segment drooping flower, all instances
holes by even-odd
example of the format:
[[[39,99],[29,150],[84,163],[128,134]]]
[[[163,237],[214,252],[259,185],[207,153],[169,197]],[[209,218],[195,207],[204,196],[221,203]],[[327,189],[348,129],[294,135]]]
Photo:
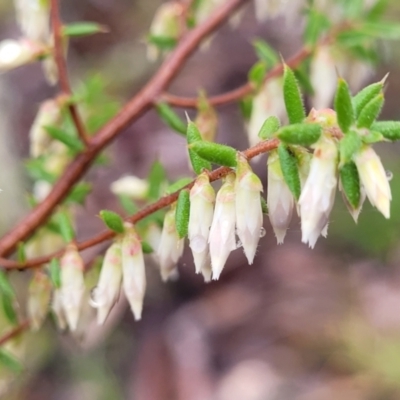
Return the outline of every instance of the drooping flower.
[[[149,184],[147,180],[138,178],[137,176],[129,175],[130,176],[125,176],[117,180],[112,183],[110,188],[112,192],[116,195],[123,195],[131,197],[132,199],[141,200],[145,199],[147,195],[149,187]]]
[[[61,289],[55,289],[52,296],[51,305],[51,309],[54,315],[59,329],[64,331],[67,327],[67,321],[65,312],[63,306],[62,298]]]
[[[194,121],[201,135],[203,140],[214,142],[215,137],[217,132],[218,122],[218,116],[215,110],[206,97],[203,95],[199,97],[198,112]]]
[[[277,151],[271,151],[268,157],[268,183],[267,202],[269,219],[277,239],[278,244],[282,244],[291,220],[294,206],[294,197],[284,179],[280,164],[279,157]]]
[[[235,181],[236,177],[235,173],[230,173],[225,179],[224,183],[217,194],[214,214],[209,237],[210,253],[213,278],[214,280],[219,278],[230,252],[236,248],[235,233],[236,216],[235,203]]]
[[[85,288],[83,272],[84,270],[84,264],[75,244],[69,244],[66,250],[60,261],[61,271],[61,301],[70,330],[72,331],[76,330],[80,314]]]
[[[112,308],[117,301],[120,293],[122,278],[122,268],[121,245],[120,240],[117,240],[109,247],[105,254],[97,286],[92,292],[91,305],[97,309],[97,323],[103,325]]]
[[[160,271],[163,281],[176,278],[178,275],[177,262],[184,250],[184,240],[180,239],[176,230],[175,219],[175,205],[173,205],[169,211],[168,210],[164,218],[164,223],[162,231],[160,244],[157,251],[160,265]]]
[[[142,314],[143,302],[146,286],[146,280],[144,259],[142,249],[141,241],[132,224],[127,223],[125,232],[122,239],[122,259],[123,281],[123,285],[124,291],[136,320],[140,320]]]
[[[203,268],[209,261],[209,255],[208,240],[213,217],[215,197],[215,192],[209,181],[208,175],[204,173],[198,176],[195,183],[190,192],[190,203],[191,203],[189,220],[188,235],[196,269],[196,273],[202,272]]]
[[[261,229],[263,222],[262,208],[260,196],[263,189],[261,181],[258,177],[252,170],[245,157],[240,153],[238,153],[235,189],[236,195],[235,201],[236,215],[236,223],[237,233],[242,245],[249,264],[252,264],[253,262],[260,236]]]
[[[354,157],[354,161],[357,167],[361,183],[365,190],[367,196],[372,205],[378,209],[386,218],[390,218],[390,211],[391,191],[387,175],[379,157],[371,146],[364,146]]]
[[[299,201],[301,221],[302,237],[302,242],[307,243],[313,248],[319,236],[327,224],[332,207],[333,207],[337,182],[337,171],[338,153],[337,146],[333,138],[322,136],[320,140],[314,145],[314,154],[311,162],[309,174],[301,193]]]

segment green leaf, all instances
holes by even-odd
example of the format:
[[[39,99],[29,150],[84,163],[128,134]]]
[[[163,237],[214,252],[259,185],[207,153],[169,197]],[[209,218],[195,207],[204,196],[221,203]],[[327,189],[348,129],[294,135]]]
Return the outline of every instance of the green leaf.
[[[49,273],[50,271],[50,278],[54,287],[56,288],[60,288],[61,286],[61,274],[60,263],[58,259],[54,258],[50,261]]]
[[[92,188],[91,184],[86,182],[82,182],[74,186],[74,187],[71,192],[67,197],[66,202],[79,204],[83,204],[85,202],[87,195],[91,192]]]
[[[19,264],[23,264],[26,262],[27,258],[26,256],[25,245],[23,242],[19,242],[17,246],[17,260]]]
[[[253,96],[246,96],[240,100],[239,103],[240,110],[243,117],[247,122],[250,119],[252,111],[253,103]]]
[[[357,132],[353,131],[349,131],[340,141],[339,144],[340,162],[342,166],[352,160],[353,155],[361,148],[361,139]]]
[[[186,125],[176,112],[166,103],[161,102],[156,104],[156,109],[158,113],[161,118],[170,128],[183,135],[186,135]]]
[[[262,213],[266,215],[268,214],[268,208],[266,200],[262,196],[260,193],[260,199],[261,203]]]
[[[343,191],[350,205],[356,209],[359,205],[361,196],[360,191],[360,181],[358,172],[356,166],[354,162],[350,162],[343,165],[340,169],[340,178]]]
[[[371,130],[376,131],[381,133],[385,139],[392,141],[400,140],[400,121],[377,121],[372,124],[371,129]]]
[[[61,211],[56,214],[54,218],[56,223],[57,223],[59,230],[60,233],[66,243],[69,243],[73,241],[75,237],[75,234],[72,222],[71,223],[71,218],[67,212],[63,211]]]
[[[177,42],[177,39],[172,37],[157,35],[148,35],[147,37],[147,41],[151,44],[155,45],[157,48],[163,51],[167,51],[172,49],[176,46]]]
[[[25,161],[25,166],[29,175],[35,180],[43,180],[50,183],[54,183],[56,181],[57,177],[53,174],[46,171],[45,163],[45,159],[41,157],[40,158],[32,159]]]
[[[400,23],[390,22],[386,20],[384,21],[370,21],[364,22],[359,30],[365,34],[371,37],[387,40],[396,40],[400,39]]]
[[[176,207],[175,218],[175,222],[176,228],[179,238],[183,238],[187,236],[188,232],[189,219],[190,211],[190,194],[189,190],[183,189],[179,194],[179,195]]]
[[[126,195],[119,195],[118,198],[120,203],[123,208],[128,214],[128,215],[132,215],[136,213],[138,209],[136,205],[130,197]]]
[[[179,179],[168,187],[165,192],[168,195],[173,193],[181,189],[187,185],[192,182],[193,179],[188,177],[184,177]]]
[[[387,8],[389,1],[390,0],[379,0],[375,2],[375,3],[369,10],[366,15],[366,19],[370,21],[375,21],[380,19],[384,14]]]
[[[264,40],[260,39],[255,39],[252,43],[252,44],[259,59],[264,62],[269,68],[273,66],[277,63],[279,59],[277,54],[275,50],[267,43]]]
[[[202,158],[195,152],[189,147],[188,148],[189,156],[193,169],[196,174],[200,174],[204,169],[211,170],[211,163],[208,161]],[[196,125],[191,121],[188,122],[186,138],[187,137],[188,146],[189,145],[197,141],[202,141],[202,137]]]
[[[93,22],[78,22],[70,24],[63,27],[63,35],[71,37],[74,36],[85,36],[100,33],[105,33],[109,31],[107,27]]]
[[[284,65],[283,88],[284,100],[290,124],[301,123],[306,117],[302,98],[299,87],[295,75],[291,69],[285,64]]]
[[[141,242],[143,254],[149,254],[154,253],[154,249],[153,248],[148,242],[143,241]]]
[[[354,113],[350,91],[347,83],[343,78],[339,78],[334,102],[334,106],[337,116],[338,123],[343,133],[347,133],[350,128],[353,124],[355,120]]]
[[[320,137],[322,132],[322,128],[319,124],[313,123],[300,123],[282,127],[278,132],[278,138],[284,142],[288,144],[296,144],[304,146],[309,146],[316,142]]]
[[[278,118],[274,116],[269,116],[264,122],[258,134],[259,138],[263,140],[270,139],[274,137],[275,133],[279,130],[280,126],[280,122]]]
[[[365,106],[376,96],[380,93],[383,87],[385,81],[385,77],[382,81],[371,84],[364,88],[353,97],[352,101],[355,114],[356,120]]]
[[[376,96],[370,101],[368,103],[361,111],[357,121],[357,128],[370,128],[372,124],[379,115],[383,106],[384,102],[384,96],[382,92]]]
[[[300,196],[301,190],[301,186],[298,168],[296,157],[292,155],[285,145],[281,144],[278,147],[279,160],[283,176],[289,188],[296,200],[298,200]]]
[[[148,178],[149,185],[148,196],[149,200],[156,200],[160,197],[162,189],[163,184],[166,179],[166,175],[165,170],[163,166],[160,161],[156,160],[153,164],[150,170]]]
[[[4,271],[0,271],[0,293],[3,294],[4,294],[10,297],[15,297],[15,292],[9,280],[8,276]]]
[[[264,81],[265,73],[266,75],[267,65],[262,61],[258,61],[250,70],[248,76],[249,81],[253,84],[256,89],[262,88],[261,87]]]
[[[45,129],[47,132],[52,138],[61,142],[73,151],[76,152],[80,152],[84,149],[84,145],[83,144],[78,137],[75,137],[71,135],[59,128],[51,126],[45,126]]]
[[[369,131],[366,135],[362,136],[361,139],[364,144],[372,144],[383,141],[385,139],[383,135],[379,132],[375,131]]]
[[[0,364],[5,367],[12,372],[18,374],[22,372],[24,368],[19,360],[13,356],[13,355],[3,348],[0,348]]]
[[[188,146],[189,148],[195,152],[201,157],[213,163],[225,166],[232,167],[236,167],[236,155],[237,151],[232,147],[220,144],[202,141],[197,141]]]
[[[323,32],[329,28],[330,24],[329,20],[325,14],[318,12],[315,8],[311,8],[307,14],[307,21],[304,33],[304,41],[306,45],[314,46],[317,42]]]
[[[2,299],[2,305],[4,314],[8,321],[9,322],[13,325],[18,325],[18,319],[14,306],[15,302],[15,298],[14,297],[7,294],[3,293],[1,297]]]
[[[305,62],[303,62],[301,66],[294,70],[294,73],[299,85],[300,85],[301,91],[302,91],[313,96],[315,92],[312,84],[310,78],[310,74],[309,67],[305,67]]]
[[[112,211],[108,210],[104,210],[100,211],[100,217],[108,228],[113,231],[117,233],[124,233],[125,229],[123,220],[120,215]]]

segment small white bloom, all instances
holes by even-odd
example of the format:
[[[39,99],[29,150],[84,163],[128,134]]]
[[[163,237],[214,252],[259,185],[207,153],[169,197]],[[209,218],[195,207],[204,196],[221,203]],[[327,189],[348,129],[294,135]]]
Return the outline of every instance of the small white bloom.
[[[254,98],[252,104],[252,110],[247,131],[250,145],[253,146],[260,141],[258,135],[261,128],[266,119],[271,116],[277,116],[282,122],[287,118],[285,105],[283,97],[282,78],[275,78],[269,80],[264,83],[262,88],[258,94]]]
[[[143,200],[147,195],[149,187],[147,180],[141,179],[136,176],[131,175],[120,178],[112,183],[110,188],[112,192],[116,195],[123,195],[128,196],[134,199]]]
[[[267,202],[269,219],[274,231],[278,244],[282,244],[292,218],[294,203],[294,198],[289,188],[284,179],[280,164],[279,157],[277,151],[271,151],[268,157],[268,183]]]
[[[354,160],[356,164],[360,177],[361,184],[364,186],[366,194],[371,204],[377,208],[386,218],[390,218],[390,211],[391,191],[388,179],[384,168],[379,157],[371,146],[365,146],[361,151],[354,156]]]
[[[177,262],[184,250],[184,240],[180,239],[176,230],[175,219],[175,206],[173,206],[165,215],[160,244],[158,248],[158,256],[160,264],[160,271],[163,281],[176,278],[178,275]]]
[[[313,156],[310,167],[310,171],[300,197],[299,202],[301,219],[302,239],[302,243],[308,243],[311,248],[313,248],[319,236],[328,222],[329,216],[334,203],[335,194],[337,183],[337,163],[338,153],[337,146],[334,140],[324,136],[315,144]]]
[[[208,175],[204,173],[199,175],[195,183],[190,192],[190,203],[191,203],[189,220],[188,235],[196,269],[196,273],[202,272],[204,266],[209,260],[208,240],[213,217],[215,197],[215,192],[209,181]]]
[[[33,62],[37,60],[40,55],[46,54],[43,46],[37,44],[26,39],[22,39],[18,41],[9,39],[0,42],[0,72],[4,72],[24,65]]]
[[[117,239],[107,250],[105,254],[97,286],[93,291],[90,303],[94,308],[97,308],[97,321],[99,325],[103,325],[112,308],[117,301],[119,296],[121,286],[122,276],[121,242]]]
[[[224,183],[218,192],[216,198],[216,202],[214,214],[209,237],[210,253],[213,277],[214,280],[218,279],[229,255],[231,251],[236,248],[235,233],[236,214],[235,207],[235,179],[236,177],[234,173],[230,173],[226,178]]]
[[[60,289],[55,289],[52,296],[51,307],[51,309],[54,315],[59,329],[64,331],[67,327],[67,321],[62,302],[62,298],[61,291]]]
[[[31,322],[31,326],[35,331],[39,329],[43,323],[47,315],[49,309],[51,296],[51,291],[52,287],[51,282],[49,278],[44,272],[40,270],[36,270],[32,279],[29,285],[28,292],[28,301],[27,308],[29,319]]]
[[[238,160],[236,181],[235,188],[236,196],[235,200],[236,214],[236,222],[237,234],[241,242],[249,264],[253,263],[254,258],[260,237],[261,228],[263,223],[262,209],[260,195],[263,190],[262,183],[256,174],[252,171],[250,166],[242,154],[238,152]]]
[[[142,249],[141,241],[132,224],[126,224],[126,231],[122,239],[122,258],[123,280],[123,285],[124,291],[136,320],[140,320],[142,314],[143,302],[146,286],[146,280],[144,259]]]
[[[84,268],[84,263],[75,245],[71,244],[70,243],[60,261],[61,269],[61,299],[66,318],[70,329],[72,331],[76,330],[82,305],[82,302],[85,290],[84,278],[83,274]]]

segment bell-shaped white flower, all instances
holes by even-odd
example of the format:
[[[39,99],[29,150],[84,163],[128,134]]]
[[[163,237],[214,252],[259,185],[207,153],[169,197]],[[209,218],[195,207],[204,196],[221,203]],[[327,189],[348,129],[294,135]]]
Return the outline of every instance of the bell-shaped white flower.
[[[140,320],[142,314],[143,302],[146,286],[146,280],[144,259],[142,249],[141,241],[132,224],[127,223],[125,232],[122,239],[122,258],[123,280],[123,285],[124,291],[136,320]]]
[[[8,39],[0,42],[0,72],[4,72],[24,65],[35,61],[41,56],[45,54],[46,50],[40,45],[34,42],[30,41],[26,39],[16,40]]]
[[[160,271],[163,281],[166,281],[170,279],[174,279],[178,276],[177,261],[182,255],[184,248],[184,240],[180,239],[176,230],[175,219],[175,205],[173,205],[169,211],[165,215],[160,244],[157,251],[160,265]]]
[[[334,203],[335,194],[337,183],[337,171],[338,153],[337,146],[334,139],[324,136],[314,145],[314,153],[310,167],[310,171],[300,197],[299,202],[301,219],[302,239],[302,243],[308,243],[311,248],[313,248],[319,236],[328,222],[329,216]]]
[[[214,214],[212,224],[210,229],[209,242],[210,253],[213,278],[215,280],[219,278],[230,252],[236,248],[235,231],[236,218],[235,199],[235,182],[236,176],[234,173],[230,173],[225,179],[224,183],[217,194]]]
[[[258,136],[260,130],[267,117],[274,116],[278,117],[281,121],[286,119],[286,110],[283,97],[282,78],[274,78],[266,81],[260,91],[254,98],[252,104],[252,110],[247,130],[250,147],[256,144],[261,140]]]
[[[41,104],[35,119],[31,127],[29,135],[30,137],[30,153],[32,157],[38,157],[44,154],[49,148],[49,144],[51,143],[52,139],[44,127],[58,125],[61,119],[61,109],[59,101],[55,99],[45,101]]]
[[[236,225],[237,233],[242,245],[249,264],[253,263],[257,247],[260,237],[261,229],[263,222],[262,208],[260,195],[263,190],[262,184],[259,178],[252,170],[245,157],[240,153],[238,153],[237,162],[237,168],[235,189],[236,195],[235,201],[236,213]]]
[[[111,191],[116,195],[123,195],[133,198],[131,199],[141,200],[145,199],[147,195],[149,187],[149,184],[147,180],[141,179],[136,176],[130,175],[129,176],[125,176],[113,182],[110,187]]]
[[[90,303],[94,308],[97,308],[97,321],[101,326],[105,321],[115,303],[117,302],[120,292],[122,277],[122,266],[121,245],[121,241],[117,239],[107,250],[105,254],[97,286],[93,290]]]
[[[269,219],[277,239],[278,244],[282,244],[291,220],[294,206],[294,197],[284,179],[280,164],[279,157],[277,151],[271,151],[268,157],[268,183],[267,202]]]
[[[386,218],[390,218],[390,211],[391,191],[387,175],[379,157],[371,146],[364,146],[361,151],[354,156],[354,158],[360,178],[361,183],[365,190],[367,196],[372,205],[376,207]]]
[[[188,231],[188,235],[196,269],[196,273],[200,273],[202,271],[203,267],[209,260],[209,256],[208,239],[213,218],[215,197],[215,192],[209,181],[208,175],[204,173],[198,176],[195,183],[190,192],[190,204],[191,202]]]
[[[40,270],[36,270],[32,279],[29,285],[28,292],[28,299],[27,308],[30,324],[33,330],[38,330],[41,326],[48,312],[50,304],[52,286],[49,278],[44,272]]]
[[[70,243],[60,261],[61,271],[61,298],[62,304],[69,327],[71,331],[76,330],[81,310],[83,297],[85,290],[84,277],[83,273],[84,269],[84,263],[75,245]]]
[[[55,289],[52,296],[51,305],[51,309],[53,314],[55,318],[59,329],[63,331],[67,328],[67,321],[65,312],[63,307],[62,300],[61,289],[56,288],[58,289]]]

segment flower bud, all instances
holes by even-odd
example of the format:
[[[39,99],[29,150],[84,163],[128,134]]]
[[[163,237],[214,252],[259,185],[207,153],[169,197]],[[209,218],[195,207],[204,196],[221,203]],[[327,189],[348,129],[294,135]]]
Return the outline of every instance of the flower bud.
[[[38,330],[41,326],[48,312],[50,303],[52,286],[49,278],[44,272],[40,270],[36,270],[32,279],[29,285],[28,292],[28,300],[27,309],[30,322],[30,325],[34,331]]]
[[[236,194],[235,202],[236,210],[236,222],[237,234],[241,242],[249,264],[252,264],[253,262],[260,236],[261,229],[263,222],[262,208],[261,203],[260,194],[263,190],[262,184],[259,178],[252,170],[245,157],[240,153],[238,153],[238,159],[235,188]]]
[[[46,52],[45,48],[42,46],[26,39],[22,39],[18,41],[8,39],[0,42],[0,72],[4,72],[24,65],[35,61],[41,56],[43,56]]]
[[[47,126],[57,125],[60,121],[61,117],[61,108],[59,102],[55,99],[49,100],[42,103],[30,130],[30,153],[32,157],[38,157],[44,154],[47,150],[52,139],[47,132],[45,128]]]
[[[67,326],[67,322],[66,315],[64,311],[62,299],[61,289],[55,289],[52,296],[51,307],[51,309],[54,315],[59,329],[63,331],[64,330],[65,330]]]
[[[209,260],[208,240],[213,217],[215,197],[215,192],[209,181],[208,175],[204,173],[199,175],[195,183],[190,192],[190,211],[188,232],[188,236],[195,263],[196,273],[202,272],[203,267]]]
[[[97,321],[99,325],[103,325],[112,308],[118,299],[120,291],[122,278],[122,267],[121,242],[117,239],[108,249],[105,254],[97,286],[93,290],[90,304],[95,308],[97,308]]]
[[[172,206],[170,210],[165,215],[160,244],[158,248],[158,254],[160,265],[160,270],[163,281],[176,278],[178,274],[177,263],[183,252],[184,248],[184,240],[179,238],[175,224],[175,206]]]
[[[337,174],[338,152],[336,143],[333,139],[323,136],[314,146],[314,153],[310,167],[310,171],[302,191],[299,201],[301,221],[302,237],[302,242],[307,243],[313,248],[319,236],[328,222],[329,216],[334,203],[335,193],[337,182]]]
[[[124,291],[136,320],[140,320],[142,314],[143,302],[146,286],[146,280],[144,259],[142,250],[141,241],[132,224],[126,224],[126,232],[123,236],[122,241],[122,258],[123,280],[123,285]]]
[[[261,128],[266,119],[271,116],[277,116],[281,121],[286,119],[286,110],[283,97],[282,82],[282,78],[275,78],[269,80],[264,83],[262,88],[258,94],[253,98],[251,116],[248,125],[248,137],[250,145],[253,146],[260,141],[258,135]]]
[[[226,178],[224,183],[217,194],[214,214],[209,236],[210,253],[213,277],[214,280],[219,279],[219,277],[225,264],[230,252],[236,248],[235,233],[236,214],[235,209],[235,180],[236,176],[234,173],[230,173]]]
[[[149,185],[147,181],[139,178],[135,176],[131,175],[132,176],[126,176],[121,178],[117,180],[112,183],[110,188],[112,192],[116,195],[123,195],[131,197],[132,199],[141,200],[145,199],[148,193]]]
[[[274,231],[278,244],[282,244],[291,220],[294,206],[294,198],[289,188],[284,179],[277,151],[271,151],[268,157],[268,183],[267,202],[269,219]]]
[[[75,245],[70,243],[60,261],[61,273],[61,299],[68,325],[71,331],[76,330],[81,309],[83,297],[85,290],[83,271],[84,271],[84,263]]]
[[[354,156],[354,160],[359,174],[361,183],[371,204],[379,210],[386,218],[390,218],[390,211],[391,191],[388,179],[384,168],[379,157],[371,146],[364,146],[361,151]]]

